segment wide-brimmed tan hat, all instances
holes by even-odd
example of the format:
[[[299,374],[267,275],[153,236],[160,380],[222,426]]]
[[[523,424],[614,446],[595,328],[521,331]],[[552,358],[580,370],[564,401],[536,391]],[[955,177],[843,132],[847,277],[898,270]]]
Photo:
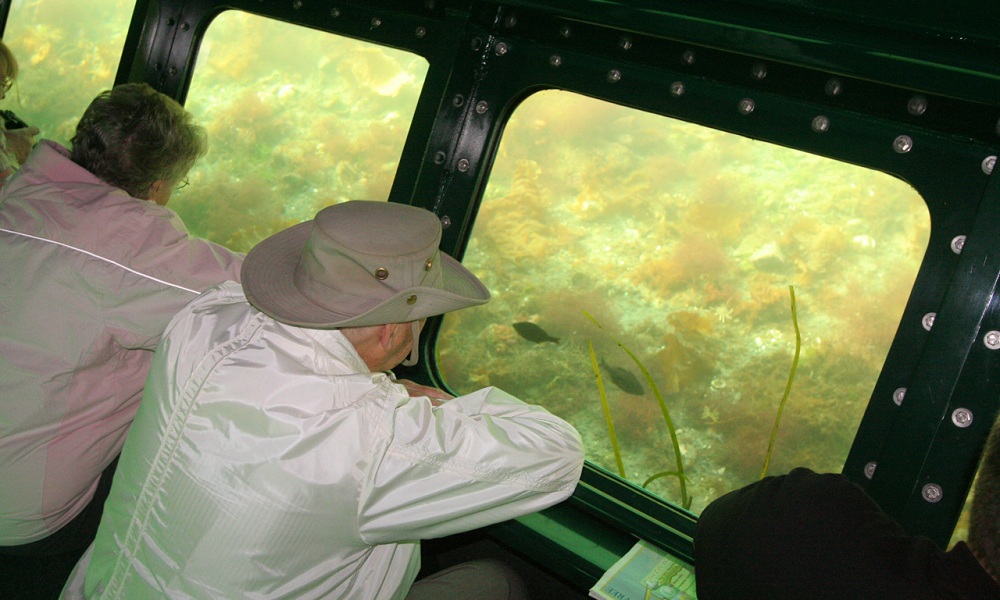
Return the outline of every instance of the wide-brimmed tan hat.
[[[483,283],[457,261],[439,250],[442,226],[437,216],[425,209],[396,203],[368,201],[350,201],[324,208],[310,221],[293,226],[262,241],[247,254],[241,269],[242,285],[248,300],[256,308],[280,322],[305,328],[326,329],[409,322],[488,302],[490,295]]]

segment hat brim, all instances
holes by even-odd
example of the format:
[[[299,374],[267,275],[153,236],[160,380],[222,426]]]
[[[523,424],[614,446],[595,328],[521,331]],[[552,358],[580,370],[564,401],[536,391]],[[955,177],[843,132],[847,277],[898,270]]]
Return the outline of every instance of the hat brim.
[[[361,314],[355,315],[344,314],[318,305],[305,296],[295,285],[294,274],[304,247],[315,224],[311,221],[293,226],[262,241],[248,252],[241,268],[242,285],[248,301],[257,309],[280,322],[299,327],[318,329],[331,329],[414,321],[456,310],[486,303],[490,297],[489,291],[477,278],[460,263],[443,252],[440,253],[443,288],[417,287],[402,291],[378,303]]]

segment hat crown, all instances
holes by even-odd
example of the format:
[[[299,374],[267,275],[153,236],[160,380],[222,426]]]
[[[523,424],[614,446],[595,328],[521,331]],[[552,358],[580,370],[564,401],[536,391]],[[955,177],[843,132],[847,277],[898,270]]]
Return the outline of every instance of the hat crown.
[[[295,286],[311,301],[328,310],[349,315],[364,312],[404,290],[417,287],[437,287],[441,276],[438,245],[441,237],[441,226],[436,216],[426,210],[406,205],[380,203],[351,202],[322,210],[315,218],[314,225],[294,274]]]

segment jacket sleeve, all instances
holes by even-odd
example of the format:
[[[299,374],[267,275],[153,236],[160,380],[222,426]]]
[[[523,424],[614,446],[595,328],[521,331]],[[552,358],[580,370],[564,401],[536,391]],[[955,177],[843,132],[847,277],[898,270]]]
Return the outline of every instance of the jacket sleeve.
[[[562,501],[572,494],[580,476],[584,459],[581,438],[573,426],[540,407],[529,405],[498,389],[490,387],[433,408],[425,398],[404,399],[380,426],[392,427],[390,441],[366,481],[359,506],[359,528],[362,539],[370,544],[438,537],[478,528],[534,512]]]
[[[191,237],[178,217],[170,210],[154,207],[161,212],[148,215],[144,226],[136,231],[136,236],[126,245],[131,249],[126,264],[118,269],[105,294],[104,310],[106,326],[117,343],[126,348],[154,349],[163,331],[170,320],[180,309],[202,292],[213,286],[228,280],[239,281],[243,255],[208,241]]]

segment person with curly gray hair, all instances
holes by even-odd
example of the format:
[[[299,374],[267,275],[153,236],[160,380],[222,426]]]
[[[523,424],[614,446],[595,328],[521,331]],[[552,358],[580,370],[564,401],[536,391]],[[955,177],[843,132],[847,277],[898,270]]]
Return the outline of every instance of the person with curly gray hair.
[[[205,132],[177,102],[145,84],[124,84],[97,95],[80,121],[70,149],[43,139],[0,191],[0,359],[0,555],[0,578],[8,597],[54,597],[80,554],[94,537],[119,454],[139,404],[153,352],[170,318],[203,290],[227,280],[239,281],[242,256],[218,245],[191,237],[177,215],[163,205],[206,148]],[[47,582],[54,586],[48,595],[42,590]]]

